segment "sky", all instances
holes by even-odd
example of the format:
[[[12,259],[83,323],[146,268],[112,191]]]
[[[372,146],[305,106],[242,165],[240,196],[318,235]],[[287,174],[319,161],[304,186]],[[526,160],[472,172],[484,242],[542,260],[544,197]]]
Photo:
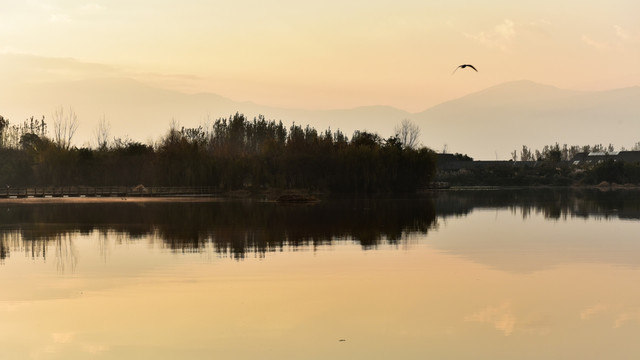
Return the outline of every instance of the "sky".
[[[503,82],[526,79],[563,88],[581,90],[600,90],[640,85],[640,3],[636,0],[541,0],[529,2],[498,0],[427,1],[421,0],[326,0],[320,1],[274,0],[198,1],[82,0],[0,0],[0,53],[34,55],[39,57],[73,59],[84,65],[82,70],[22,74],[27,81],[69,80],[94,76],[119,76],[135,78],[163,87],[191,93],[211,92],[239,101],[250,101],[269,106],[308,109],[346,108],[369,105],[387,105],[414,112]],[[464,63],[474,64],[480,72],[465,69],[452,74],[456,66]]]

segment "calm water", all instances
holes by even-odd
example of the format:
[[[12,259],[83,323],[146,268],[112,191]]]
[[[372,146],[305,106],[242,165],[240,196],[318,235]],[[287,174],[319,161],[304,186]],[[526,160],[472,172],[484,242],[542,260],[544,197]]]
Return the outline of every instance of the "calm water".
[[[329,200],[313,205],[289,206],[266,202],[230,201],[169,202],[59,203],[0,202],[0,359],[638,359],[640,349],[640,192],[576,192],[540,190],[515,192],[446,192],[431,198],[348,200]]]

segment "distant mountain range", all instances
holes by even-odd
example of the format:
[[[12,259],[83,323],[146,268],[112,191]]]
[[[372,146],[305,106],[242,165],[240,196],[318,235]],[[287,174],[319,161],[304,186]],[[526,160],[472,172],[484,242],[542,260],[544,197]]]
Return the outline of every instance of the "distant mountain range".
[[[450,151],[463,152],[480,159],[495,159],[495,153],[501,159],[508,158],[508,153],[525,145],[535,148],[556,143],[582,145],[599,143],[630,147],[640,140],[640,87],[636,87],[596,92],[584,92],[565,90],[528,81],[516,81],[495,86],[433,107],[423,112],[413,115],[413,119],[423,128],[423,143],[433,146],[447,142]],[[428,128],[438,129],[434,132],[425,132]]]
[[[48,116],[59,106],[72,106],[81,122],[75,140],[78,145],[90,142],[98,120],[104,115],[110,124],[112,136],[132,138],[143,142],[156,140],[166,132],[173,118],[183,126],[192,127],[240,112],[251,118],[262,113],[267,119],[281,120],[286,124],[310,125],[321,131],[328,128],[339,129],[349,136],[356,130],[366,130],[379,133],[384,138],[391,136],[395,127],[404,119],[410,119],[421,127],[421,143],[439,152],[445,148],[450,152],[465,153],[476,159],[508,159],[511,151],[521,149],[523,144],[535,149],[554,142],[581,145],[599,143],[630,147],[640,140],[640,86],[607,91],[589,92],[565,90],[528,81],[517,81],[505,83],[440,104],[418,113],[411,113],[388,106],[367,106],[350,109],[318,110],[283,109],[246,102],[237,102],[215,94],[188,94],[159,88],[126,78],[112,76],[86,80],[6,84],[0,87],[0,113],[15,123],[29,116]]]

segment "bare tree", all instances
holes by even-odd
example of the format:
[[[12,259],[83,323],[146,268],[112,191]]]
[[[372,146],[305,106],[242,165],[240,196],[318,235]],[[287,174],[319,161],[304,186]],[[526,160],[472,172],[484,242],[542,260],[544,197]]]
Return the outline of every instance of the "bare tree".
[[[534,155],[530,149],[525,145],[523,145],[522,150],[520,154],[520,160],[523,161],[534,161],[535,159]]]
[[[418,139],[420,135],[420,129],[418,125],[413,122],[409,119],[403,119],[400,125],[395,127],[395,135],[406,148],[415,148],[418,144]]]
[[[6,130],[9,126],[9,121],[2,116],[0,114],[0,148],[2,148],[4,144],[5,128]]]
[[[71,144],[71,141],[78,127],[77,113],[70,107],[67,114],[62,106],[57,109],[53,112],[54,134],[54,141],[60,148],[69,149]]]
[[[101,119],[100,119],[94,132],[94,135],[96,139],[98,149],[103,150],[107,149],[109,140],[110,132],[110,128],[111,128],[110,124],[106,119],[104,114]]]

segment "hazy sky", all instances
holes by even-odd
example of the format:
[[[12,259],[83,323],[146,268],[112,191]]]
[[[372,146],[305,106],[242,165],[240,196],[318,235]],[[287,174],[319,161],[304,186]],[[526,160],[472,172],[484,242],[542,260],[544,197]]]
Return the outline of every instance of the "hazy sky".
[[[640,84],[640,3],[636,0],[540,0],[528,2],[500,0],[466,1],[384,0],[263,1],[251,0],[220,1],[60,0],[0,0],[0,52],[76,59],[82,62],[109,65],[108,71],[145,79],[160,85],[193,92],[209,91],[238,100],[249,100],[266,105],[315,109],[350,107],[365,105],[389,105],[410,111],[419,111],[438,103],[506,81],[526,79],[570,89],[606,89]],[[481,72],[459,71],[452,76],[453,69],[460,63],[473,63]],[[77,74],[55,74],[72,77]]]

